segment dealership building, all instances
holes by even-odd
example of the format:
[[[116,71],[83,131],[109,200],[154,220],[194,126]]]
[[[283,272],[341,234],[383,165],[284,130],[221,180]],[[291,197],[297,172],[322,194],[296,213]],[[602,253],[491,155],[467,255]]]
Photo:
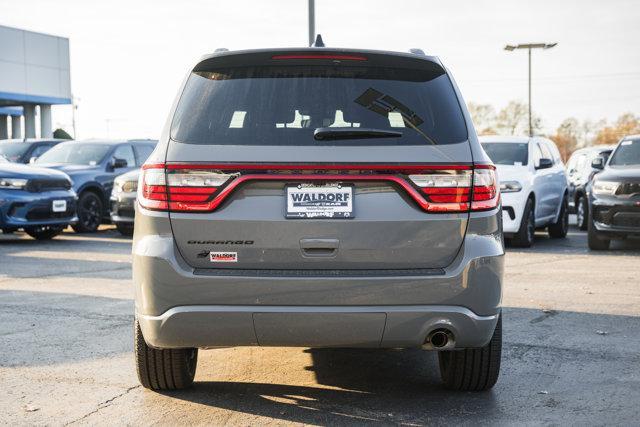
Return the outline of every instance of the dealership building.
[[[72,104],[70,79],[69,40],[66,38],[28,31],[4,26],[0,26],[0,139],[13,138],[52,138],[52,124],[51,111],[52,105]]]

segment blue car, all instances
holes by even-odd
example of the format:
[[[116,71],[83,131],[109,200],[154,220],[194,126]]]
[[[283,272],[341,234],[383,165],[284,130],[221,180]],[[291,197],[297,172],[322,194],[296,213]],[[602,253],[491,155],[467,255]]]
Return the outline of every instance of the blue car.
[[[34,165],[60,170],[69,175],[73,181],[73,188],[78,195],[77,210],[78,221],[71,226],[78,232],[95,232],[101,223],[109,221],[109,201],[115,177],[140,167],[155,148],[157,141],[153,140],[122,140],[116,141],[94,140],[87,141],[68,141],[57,145],[45,153],[35,161]]]
[[[4,156],[10,162],[27,164],[36,159],[53,147],[66,140],[58,139],[32,139],[22,140],[13,139],[9,140],[0,140],[0,155]]]
[[[5,233],[10,233],[22,228],[26,233],[38,240],[52,239],[71,223],[77,220],[76,213],[76,194],[73,189],[71,179],[63,172],[19,164],[10,163],[0,156],[0,229]]]

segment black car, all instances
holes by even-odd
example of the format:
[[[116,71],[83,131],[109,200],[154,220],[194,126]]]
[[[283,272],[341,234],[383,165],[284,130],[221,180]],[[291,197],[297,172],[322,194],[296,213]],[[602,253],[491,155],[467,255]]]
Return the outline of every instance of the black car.
[[[133,235],[135,212],[135,204],[137,192],[137,187],[140,170],[136,169],[119,176],[115,179],[110,201],[110,213],[111,221],[117,228],[120,233],[126,236]]]
[[[568,179],[569,199],[569,211],[576,214],[577,222],[578,227],[582,230],[587,230],[588,224],[588,213],[587,186],[595,175],[601,170],[592,167],[592,160],[600,156],[604,159],[605,163],[615,146],[598,146],[583,148],[575,151],[571,156],[566,167]]]
[[[119,175],[140,167],[155,148],[157,141],[153,140],[122,140],[116,141],[94,140],[86,141],[70,141],[58,145],[39,158],[34,164],[61,170],[68,174],[74,182],[74,189],[78,195],[77,212],[79,221],[72,226],[76,232],[95,232],[102,222],[109,219],[109,198],[112,190],[114,179]]]
[[[588,230],[588,240],[589,248],[593,250],[604,250],[609,248],[611,239],[623,239],[629,237],[640,237],[640,135],[634,135],[623,138],[618,144],[606,163],[601,156],[592,161],[592,167],[603,170],[594,177],[588,191],[590,214]]]
[[[32,139],[22,140],[14,139],[12,140],[4,140],[0,141],[0,155],[4,156],[9,162],[27,164],[33,161],[59,143],[69,141],[61,139]]]

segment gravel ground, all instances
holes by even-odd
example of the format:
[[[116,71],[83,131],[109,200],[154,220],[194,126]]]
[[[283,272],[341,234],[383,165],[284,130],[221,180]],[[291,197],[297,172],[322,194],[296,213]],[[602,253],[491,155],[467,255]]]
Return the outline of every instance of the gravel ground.
[[[132,350],[133,291],[131,286],[130,241],[108,228],[90,236],[67,232],[51,242],[37,242],[20,233],[0,236],[0,397],[0,424],[283,424],[296,423],[319,424],[637,424],[640,413],[640,242],[615,243],[611,252],[589,253],[585,234],[573,227],[567,239],[553,241],[540,232],[533,250],[508,249],[504,301],[504,348],[501,377],[493,391],[484,393],[453,393],[440,386],[436,354],[415,350],[322,350],[291,348],[231,348],[201,351],[195,386],[187,391],[159,394],[142,389],[136,379]]]

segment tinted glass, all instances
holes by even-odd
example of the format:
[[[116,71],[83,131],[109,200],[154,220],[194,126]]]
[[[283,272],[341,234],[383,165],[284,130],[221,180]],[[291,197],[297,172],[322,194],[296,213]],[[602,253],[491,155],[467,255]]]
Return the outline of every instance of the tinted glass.
[[[10,161],[13,162],[19,161],[21,157],[25,154],[28,149],[30,148],[31,144],[13,143],[2,143],[0,146],[0,154]]]
[[[633,140],[623,140],[613,153],[608,165],[618,166],[635,165],[640,165],[640,139]]]
[[[116,148],[112,157],[115,158],[126,160],[127,164],[127,167],[131,167],[135,165],[135,158],[133,150],[131,146],[127,145],[121,145]]]
[[[151,154],[153,152],[154,148],[153,146],[145,145],[134,145],[135,148],[137,156],[137,164],[138,166],[142,165]]]
[[[49,145],[41,145],[34,148],[34,149],[31,154],[31,157],[39,157],[51,148],[50,147]]]
[[[96,165],[102,162],[106,155],[111,150],[112,146],[105,144],[80,143],[74,142],[72,143],[64,143],[56,146],[49,150],[36,160],[37,164],[52,163],[76,164],[83,165]]]
[[[494,163],[498,165],[514,165],[518,164],[523,165],[527,165],[528,161],[528,143],[481,143],[484,149]]]
[[[267,145],[402,145],[447,144],[465,141],[467,137],[466,127],[458,101],[448,76],[441,72],[431,71],[340,66],[336,67],[297,66],[293,67],[250,67],[194,72],[189,78],[177,108],[172,125],[172,138],[180,142],[200,144]],[[314,130],[321,127],[348,128],[371,128],[402,132],[402,137],[378,139],[314,140]]]

